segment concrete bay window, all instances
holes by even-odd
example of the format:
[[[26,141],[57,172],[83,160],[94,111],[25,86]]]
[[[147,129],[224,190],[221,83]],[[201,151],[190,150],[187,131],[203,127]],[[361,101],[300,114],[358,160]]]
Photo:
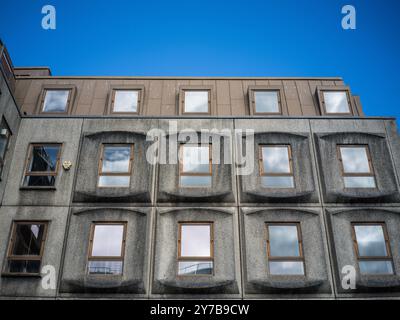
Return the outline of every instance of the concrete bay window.
[[[123,271],[124,258],[126,234],[126,223],[119,223],[103,222],[101,223],[94,223],[92,226],[89,244],[88,269],[88,274],[107,275],[121,275]]]
[[[40,274],[41,268],[41,261],[42,259],[47,230],[47,222],[25,221],[23,222],[15,221],[12,226],[11,237],[8,250],[6,269],[3,271],[7,274],[34,275]]]
[[[180,172],[179,183],[180,187],[211,187],[212,183],[212,166],[211,145],[181,145],[179,151]]]
[[[294,188],[294,179],[293,174],[291,149],[290,145],[259,145],[259,151],[261,183],[263,187],[268,188]]]
[[[133,151],[133,145],[128,144],[124,145],[124,144],[119,145],[115,144],[102,144],[102,150],[101,157],[99,163],[99,170],[98,187],[129,187],[130,183],[130,179],[132,171]]]
[[[28,187],[54,187],[60,164],[61,144],[30,144],[27,162],[25,170],[25,174],[23,182],[23,186]]]
[[[178,247],[178,275],[213,275],[213,223],[198,223],[183,222],[179,224]]]

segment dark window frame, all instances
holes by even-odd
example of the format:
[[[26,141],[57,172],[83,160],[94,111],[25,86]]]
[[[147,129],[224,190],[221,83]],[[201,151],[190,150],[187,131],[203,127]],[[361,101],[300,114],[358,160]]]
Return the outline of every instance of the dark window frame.
[[[307,270],[305,261],[303,240],[301,228],[301,222],[294,221],[282,222],[277,221],[275,222],[265,222],[265,232],[266,246],[267,262],[268,273],[272,276],[282,276],[280,275],[274,275],[270,274],[269,261],[284,262],[294,262],[298,261],[303,263],[303,267],[304,273],[303,275],[286,275],[284,276],[307,277]],[[297,232],[299,251],[299,257],[291,256],[282,256],[276,257],[270,255],[270,243],[269,230],[269,226],[296,226]]]
[[[129,188],[130,186],[132,176],[134,156],[134,143],[103,143],[101,144],[100,153],[100,157],[98,163],[98,168],[97,187],[100,188]],[[108,146],[115,147],[124,146],[122,147],[130,146],[129,168],[128,172],[103,172],[102,170],[105,148]],[[101,186],[99,185],[99,181],[101,176],[129,176],[129,185],[127,186]]]
[[[48,230],[50,221],[46,220],[13,220],[11,226],[11,232],[7,249],[7,256],[5,265],[3,271],[2,275],[23,276],[40,276],[41,272],[40,273],[44,253],[45,249],[45,244],[48,237]],[[20,225],[44,225],[43,237],[41,241],[40,255],[13,255],[12,252],[17,235],[16,236],[17,226]],[[40,261],[39,272],[37,273],[12,272],[8,271],[8,263],[11,261]]]
[[[214,264],[215,260],[214,249],[214,221],[179,221],[178,224],[177,252],[177,261],[176,265],[177,265],[176,273],[177,277],[210,277],[214,276],[215,268]],[[210,257],[186,257],[181,256],[182,234],[182,226],[186,225],[205,225],[210,226]],[[212,262],[213,268],[212,274],[179,274],[179,262],[184,261],[199,261]]]
[[[390,276],[396,275],[396,272],[392,254],[390,242],[389,235],[385,222],[362,222],[354,221],[349,224],[351,224],[351,234],[353,245],[353,247],[357,261],[357,265],[359,269],[359,261],[390,261],[392,266],[393,274],[386,274]],[[358,244],[355,230],[355,226],[364,226],[362,225],[371,226],[381,226],[384,237],[387,256],[360,256],[359,253]],[[360,274],[368,276],[375,274],[362,274],[360,270]],[[385,274],[380,274],[381,276],[385,276]]]
[[[124,272],[125,265],[126,245],[127,229],[128,221],[93,221],[90,227],[89,242],[88,246],[87,257],[86,274],[92,276],[108,277],[113,276],[121,277]],[[123,235],[121,247],[121,255],[117,257],[111,256],[113,257],[105,256],[93,256],[92,253],[94,240],[94,236],[96,227],[100,225],[110,225],[123,226]],[[90,261],[122,261],[122,267],[121,274],[116,275],[100,274],[93,274],[89,273],[89,265]]]

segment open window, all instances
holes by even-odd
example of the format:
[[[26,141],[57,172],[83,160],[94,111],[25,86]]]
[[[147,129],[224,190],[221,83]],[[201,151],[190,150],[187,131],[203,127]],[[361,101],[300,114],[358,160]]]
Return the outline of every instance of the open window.
[[[262,186],[266,188],[294,188],[294,180],[292,158],[291,149],[290,145],[259,145],[259,166]]]
[[[270,275],[305,275],[305,271],[304,260],[300,227],[300,223],[266,223],[267,235],[267,251],[269,270]]]
[[[101,155],[99,163],[98,186],[101,187],[123,187],[128,188],[130,185],[130,180],[132,171],[133,153],[133,144],[102,144]]]
[[[12,226],[11,237],[9,244],[7,259],[7,263],[4,271],[9,274],[26,275],[39,275],[41,270],[41,265],[46,237],[48,223],[41,221],[15,221]]]
[[[354,247],[358,261],[358,263],[361,274],[394,274],[393,263],[388,235],[385,223],[353,223],[352,226]]]
[[[369,149],[367,145],[338,145],[338,154],[339,160],[341,164],[342,175],[345,188],[376,188],[375,177]]]
[[[121,275],[123,272],[124,256],[125,252],[126,230],[126,223],[114,222],[98,222],[92,224],[89,245],[88,265],[87,270],[88,274],[95,275]]]
[[[209,222],[184,222],[179,223],[178,246],[178,275],[213,275],[213,223]]]
[[[51,187],[55,186],[56,177],[58,173],[61,151],[61,144],[31,144],[29,148],[27,161],[23,183],[23,186],[30,187]]]
[[[190,144],[181,144],[179,152],[179,183],[180,187],[211,187],[212,183],[212,167],[211,144],[204,145]]]

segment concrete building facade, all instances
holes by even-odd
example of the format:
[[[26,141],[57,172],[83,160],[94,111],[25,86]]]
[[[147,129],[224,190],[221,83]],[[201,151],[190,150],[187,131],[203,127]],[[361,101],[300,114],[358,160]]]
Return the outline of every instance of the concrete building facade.
[[[364,117],[360,100],[340,78],[208,78],[150,77],[54,77],[46,67],[14,68],[4,45],[0,43],[1,62],[0,93],[1,138],[6,150],[1,154],[0,209],[0,298],[35,298],[40,299],[73,298],[146,299],[179,298],[279,299],[284,298],[400,298],[400,141],[394,118]],[[173,154],[185,155],[184,146],[190,136],[201,140],[194,147],[208,145],[209,166],[205,172],[198,166],[187,169],[184,163],[163,161]],[[241,173],[241,156],[246,153],[253,169],[245,174]],[[149,132],[162,132],[153,140],[149,139]],[[251,140],[246,140],[245,131],[251,131]],[[215,154],[227,161],[215,162]],[[272,156],[284,151],[278,161]],[[287,162],[287,170],[279,166]]]

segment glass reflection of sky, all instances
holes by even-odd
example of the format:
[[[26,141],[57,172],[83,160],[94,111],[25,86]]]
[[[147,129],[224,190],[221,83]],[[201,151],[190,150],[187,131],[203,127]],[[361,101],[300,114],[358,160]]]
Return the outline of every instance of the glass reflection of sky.
[[[115,93],[113,111],[116,112],[137,112],[138,96],[138,91],[136,90],[117,90]]]
[[[269,264],[269,270],[270,274],[275,275],[304,275],[304,265],[302,261],[270,261]]]
[[[185,91],[185,107],[184,105],[185,110],[183,111],[190,113],[207,113],[208,111],[208,91]]]
[[[210,225],[182,225],[181,230],[181,257],[207,257],[211,256],[210,235]]]
[[[343,169],[345,173],[369,173],[370,171],[368,159],[366,149],[365,147],[342,147],[340,148],[342,159],[343,165]]]
[[[129,172],[129,164],[131,148],[130,146],[105,146],[104,149],[102,168],[102,172],[107,172],[120,173]]]
[[[123,236],[124,229],[123,225],[96,225],[94,234],[92,250],[92,256],[112,257],[121,256]]]
[[[349,108],[347,98],[347,93],[343,91],[327,91],[322,94],[324,94],[324,98],[326,111],[328,113],[349,113]]]
[[[255,102],[256,112],[263,113],[275,113],[279,112],[278,96],[278,92],[274,91],[256,91],[254,92],[255,96]]]
[[[386,256],[387,254],[384,235],[382,226],[378,225],[356,225],[354,227],[358,246],[359,256],[363,257],[364,256]]]
[[[347,177],[343,177],[344,181],[344,184],[346,188],[375,188],[376,186],[374,177],[367,177],[357,176],[359,177],[351,176],[345,176]]]
[[[264,173],[290,173],[288,149],[287,147],[269,146],[263,146],[262,149],[262,156],[264,168]]]
[[[209,146],[183,146],[182,157],[183,165],[183,172],[190,173],[208,173],[210,169],[209,166]]]
[[[47,90],[45,94],[45,97],[43,109],[44,112],[65,112],[66,110],[67,103],[69,94],[69,90]]]
[[[268,228],[269,232],[270,254],[271,257],[296,257],[300,256],[298,238],[297,227],[292,225],[282,226],[284,225],[269,225]]]

